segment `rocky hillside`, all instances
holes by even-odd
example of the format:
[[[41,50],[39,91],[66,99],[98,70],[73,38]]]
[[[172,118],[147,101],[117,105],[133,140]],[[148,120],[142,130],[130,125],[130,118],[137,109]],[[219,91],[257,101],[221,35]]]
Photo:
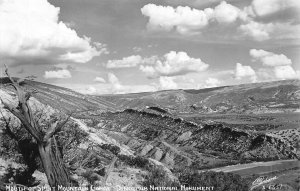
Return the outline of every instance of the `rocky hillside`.
[[[300,80],[287,80],[285,81],[281,81],[262,83],[220,87],[196,90],[172,90],[156,92],[132,94],[99,96],[102,98],[119,106],[120,109],[132,108],[141,109],[147,106],[158,106],[176,114],[181,113],[227,113],[225,114],[234,113],[245,114],[256,113],[269,113],[299,111],[300,107]]]
[[[181,118],[175,118],[167,115],[129,109],[120,112],[110,113],[104,113],[89,120],[85,119],[87,123],[93,121],[96,129],[105,129],[109,135],[116,138],[136,152],[136,154],[153,158],[164,163],[172,168],[178,166],[190,166],[193,164],[199,164],[203,166],[217,162],[221,163],[228,161],[266,160],[287,159],[298,158],[295,147],[287,142],[275,137],[253,131],[244,131],[237,129],[230,128],[220,124],[198,124],[187,121]],[[201,163],[198,162],[201,158]]]
[[[80,111],[91,110],[99,110],[101,111],[114,110],[115,104],[95,96],[85,95],[79,93],[66,88],[56,86],[39,82],[28,80],[24,80],[23,87],[28,91],[35,92],[32,96],[44,104],[49,105],[54,108],[63,111],[72,111],[76,110]],[[0,86],[2,91],[10,92],[8,94],[14,95],[12,87],[8,85],[10,79],[6,78],[0,78]]]
[[[135,187],[140,186],[148,172],[144,169],[135,166],[136,163],[129,163],[136,158],[130,149],[124,145],[120,144],[118,140],[112,138],[101,132],[97,132],[76,118],[71,118],[56,138],[65,163],[71,175],[71,179],[75,185],[86,186],[92,185],[97,186],[103,185],[112,186],[130,186]],[[32,187],[39,186],[46,186],[45,189],[49,189],[49,185],[38,155],[38,149],[36,143],[22,126],[19,120],[6,110],[0,101],[0,190],[6,190],[5,185],[13,183]],[[46,128],[46,120],[52,120],[52,115],[62,112],[55,108],[44,104],[34,97],[29,99],[29,104],[35,114],[40,111],[44,114],[41,116],[35,116],[38,123]],[[0,89],[0,95],[2,100],[16,104],[16,98],[14,92],[9,89]],[[113,160],[115,161],[111,170],[108,172]],[[9,125],[9,131],[6,126],[7,122]],[[97,114],[100,110],[93,110]],[[152,166],[156,164],[149,162]],[[83,112],[88,114],[90,111]],[[89,103],[83,100],[83,103]]]

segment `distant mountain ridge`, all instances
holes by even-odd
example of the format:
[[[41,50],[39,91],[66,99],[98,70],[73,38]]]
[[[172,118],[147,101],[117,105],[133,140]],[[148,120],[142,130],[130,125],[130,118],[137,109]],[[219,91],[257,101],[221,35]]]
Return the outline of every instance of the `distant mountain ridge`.
[[[255,113],[266,113],[289,112],[293,112],[300,109],[300,80],[283,80],[285,81],[266,82],[262,83],[235,85],[237,86],[227,86],[195,90],[168,90],[155,92],[115,95],[108,95],[98,96],[103,99],[116,104],[121,109],[133,108],[140,109],[150,106],[157,106],[167,110],[174,114],[183,113],[200,113],[204,114],[211,113],[242,113],[246,114]]]
[[[167,90],[155,92],[147,92],[127,94],[105,95],[85,95],[69,89],[35,81],[25,80],[25,88],[38,90],[34,96],[39,100],[57,109],[70,111],[76,109],[82,110],[95,109],[113,110],[136,109],[144,109],[148,107],[157,107],[174,114],[183,113],[196,113],[200,114],[219,113],[234,113],[238,114],[291,112],[300,111],[300,80],[289,80],[249,84],[245,84],[232,86],[226,86],[202,89],[197,90],[193,89],[181,90]],[[10,86],[4,86],[9,82],[8,78],[0,78],[1,89],[12,90]]]

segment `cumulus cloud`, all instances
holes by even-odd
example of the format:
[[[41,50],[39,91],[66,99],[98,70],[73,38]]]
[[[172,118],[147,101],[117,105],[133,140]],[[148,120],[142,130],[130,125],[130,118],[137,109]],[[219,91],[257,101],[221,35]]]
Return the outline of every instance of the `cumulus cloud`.
[[[63,79],[70,78],[72,77],[70,72],[68,70],[64,69],[60,70],[54,71],[45,71],[44,78],[48,79],[52,78]]]
[[[280,0],[268,0],[264,1],[260,0],[253,0],[252,5],[245,7],[241,13],[245,18],[242,23],[238,26],[237,30],[244,36],[257,41],[263,41],[271,39],[279,40],[286,39],[299,39],[299,34],[300,30],[299,19],[300,17],[295,12],[299,13],[300,5],[300,1],[296,0],[288,0],[284,1]],[[291,9],[295,9],[294,11]]]
[[[239,80],[243,79],[244,78],[248,78],[253,82],[255,82],[257,79],[256,73],[252,68],[251,66],[245,66],[239,63],[236,64],[235,74],[235,78]]]
[[[211,21],[216,20],[221,23],[231,23],[236,21],[241,15],[242,11],[238,8],[223,1],[214,9],[210,8],[207,8],[203,10],[196,9],[186,6],[179,6],[176,8],[169,6],[164,6],[152,4],[148,4],[144,6],[141,10],[143,15],[149,18],[148,24],[148,28],[154,30],[164,30],[169,31],[175,29],[182,34],[189,34],[203,28],[207,27]]]
[[[165,54],[162,60],[156,60],[155,64],[149,65],[142,65],[140,66],[140,70],[144,72],[149,77],[170,76],[174,76],[183,75],[188,73],[205,71],[209,66],[209,65],[205,63],[199,58],[193,58],[189,56],[188,56],[186,52],[180,52],[170,51],[169,53]]]
[[[221,83],[221,81],[216,78],[208,78],[205,82],[206,85],[204,86],[208,88],[212,87],[216,87],[220,85]]]
[[[246,22],[240,25],[238,29],[245,36],[250,37],[255,40],[260,41],[272,39],[299,39],[299,30],[300,32],[299,17],[300,1],[296,0],[253,0],[250,6],[244,7],[243,11],[247,16]]]
[[[224,1],[222,1],[219,5],[215,7],[214,12],[214,17],[218,22],[223,23],[232,23],[236,21],[239,17],[240,13],[241,15],[241,10],[238,8],[229,4]]]
[[[184,7],[180,6],[175,9],[175,8],[168,6],[160,6],[152,4],[149,4],[144,6],[141,10],[142,14],[149,17],[148,28],[154,30],[164,30],[169,31],[175,28],[178,32],[182,33],[186,33],[187,31],[192,30],[199,29],[204,27],[208,24],[209,16],[210,9],[206,9],[205,11],[189,8],[191,7]]]
[[[148,17],[149,17],[148,27],[154,29],[158,29],[160,28],[166,30],[171,30],[174,26],[178,24],[177,17],[178,17],[173,7],[168,6],[166,7],[162,6],[158,6],[154,4],[146,4],[141,10],[142,14]]]
[[[257,41],[262,41],[270,39],[270,32],[271,34],[274,30],[274,26],[273,23],[269,23],[265,24],[266,23],[261,23],[253,21],[248,22],[250,23],[243,24],[238,27],[239,28],[237,29],[241,31],[243,35],[248,36],[252,38]]]
[[[101,54],[102,50],[92,45],[90,37],[79,37],[75,30],[71,29],[63,22],[59,20],[59,15],[60,9],[52,5],[46,0],[2,0],[0,3],[0,34],[1,38],[0,51],[0,55],[9,59],[15,59],[36,58],[50,60],[54,60],[84,63]]]
[[[175,27],[179,33],[184,33],[191,30],[199,29],[205,27],[208,23],[209,18],[212,13],[211,9],[200,10],[191,8],[186,6],[186,7],[179,6],[176,8],[169,6],[161,6],[153,4],[146,4],[141,10],[142,14],[149,17],[148,28],[156,30],[165,30],[170,31]]]
[[[260,22],[252,20],[248,20],[248,21],[240,25],[237,29],[243,36],[247,37],[256,41],[263,41],[271,39],[279,40],[286,39],[299,39],[300,26],[297,21],[296,21],[292,19],[288,19],[290,20],[286,22],[277,22],[279,21],[264,23],[266,22]]]
[[[276,77],[276,78],[281,79],[292,79],[299,78],[299,73],[296,72],[292,67],[293,66],[287,65],[283,66],[278,66],[274,67],[274,73]]]
[[[106,83],[106,80],[104,78],[100,77],[96,77],[94,80],[95,82],[102,83]]]
[[[115,74],[111,73],[108,73],[108,81],[111,85],[113,90],[113,92],[117,92],[123,89],[123,86],[120,82],[118,78]]]
[[[283,54],[274,54],[276,53],[266,51],[261,49],[259,50],[255,49],[251,49],[250,52],[249,52],[253,59],[258,61],[262,63],[263,65],[268,66],[276,66],[291,65],[292,63],[291,59],[290,59],[286,56]]]
[[[141,63],[142,61],[142,57],[139,55],[133,55],[131,56],[122,58],[121,60],[110,60],[106,63],[106,67],[109,68],[123,68],[134,67]]]
[[[177,89],[178,87],[177,83],[175,82],[174,81],[174,77],[161,76],[159,79],[159,89],[164,90],[173,89]]]
[[[153,78],[156,77],[157,73],[155,68],[153,66],[145,65],[141,65],[139,69],[146,74],[149,78]]]
[[[92,43],[99,51],[100,49],[102,54],[106,54],[106,55],[110,54],[110,52],[107,47],[107,44],[105,44],[98,42],[94,42]]]
[[[251,7],[256,15],[261,17],[273,14],[279,12],[283,11],[289,8],[295,8],[300,7],[300,2],[297,0],[257,0],[253,0],[251,4]]]
[[[270,67],[266,68],[258,68],[256,73],[259,79],[259,81],[271,81],[276,80],[276,78],[274,74],[274,70],[273,72],[272,68],[268,68]]]
[[[248,6],[239,8],[224,1],[220,2],[215,8],[207,8],[202,10],[193,8],[186,6],[179,6],[175,7],[150,4],[145,5],[141,10],[142,14],[148,18],[147,28],[151,30],[173,31],[174,30],[183,35],[193,35],[197,34],[210,35],[220,35],[224,36],[223,30],[216,30],[221,26],[212,24],[216,22],[231,28],[237,32],[233,34],[231,29],[231,33],[227,38],[235,39],[235,36],[247,38],[257,41],[263,41],[271,39],[295,39],[299,38],[300,25],[299,24],[299,15],[295,16],[295,12],[299,12],[300,6],[300,1],[296,0],[265,0],[255,0]],[[285,15],[282,11],[288,11],[293,8],[296,11],[290,11],[291,13]],[[270,15],[274,14],[265,21],[263,17]]]
[[[112,73],[108,73],[108,82],[110,86],[109,93],[120,94],[129,93],[144,92],[155,91],[158,89],[152,85],[125,85],[121,83],[119,79],[116,75]]]
[[[87,87],[89,88],[86,88],[84,92],[86,93],[84,94],[96,94],[97,93],[97,89],[95,87],[91,86]]]
[[[186,75],[182,76],[178,76],[172,78],[174,79],[173,81],[177,84],[177,88],[175,89],[193,89],[197,87],[198,85],[198,84],[194,78],[190,75]]]
[[[260,50],[255,49],[251,49],[249,53],[251,57],[252,57],[254,61],[259,61],[263,66],[267,66],[264,68],[260,68],[258,72],[258,76],[262,79],[267,80],[274,80],[278,79],[282,80],[287,79],[292,79],[299,78],[299,72],[294,70],[292,66],[292,60],[287,57],[286,55],[282,54],[278,54],[260,49]]]

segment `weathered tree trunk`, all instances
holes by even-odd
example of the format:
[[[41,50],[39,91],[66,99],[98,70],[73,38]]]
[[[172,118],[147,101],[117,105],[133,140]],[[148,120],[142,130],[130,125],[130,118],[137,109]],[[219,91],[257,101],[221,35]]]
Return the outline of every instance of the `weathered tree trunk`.
[[[45,144],[39,144],[38,147],[43,167],[45,171],[48,181],[48,182],[51,187],[58,186],[70,186],[70,180],[68,172],[64,164],[63,159],[59,150],[58,149],[54,135],[50,140],[50,141]]]
[[[32,136],[36,140],[38,147],[40,158],[48,180],[49,185],[52,187],[57,188],[57,186],[70,186],[71,184],[69,174],[65,166],[55,138],[55,134],[60,131],[67,122],[71,115],[65,120],[61,122],[58,121],[54,122],[49,122],[48,129],[44,130],[43,127],[39,126],[32,111],[28,101],[31,96],[30,92],[25,92],[20,85],[20,80],[16,81],[9,76],[7,68],[5,71],[17,93],[19,103],[17,107],[1,99],[2,102],[7,110],[8,110],[20,120],[24,127]]]

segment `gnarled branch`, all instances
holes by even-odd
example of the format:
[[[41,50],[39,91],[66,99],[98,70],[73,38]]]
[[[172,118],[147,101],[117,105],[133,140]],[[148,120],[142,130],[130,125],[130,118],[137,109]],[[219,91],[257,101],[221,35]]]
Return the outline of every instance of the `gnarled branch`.
[[[41,140],[40,138],[41,136],[39,132],[34,128],[33,129],[31,125],[22,113],[21,111],[16,108],[12,105],[6,102],[2,99],[1,100],[4,106],[4,108],[8,110],[19,119],[29,133],[39,142]]]
[[[59,123],[58,122],[58,121],[55,122],[50,125],[49,126],[49,127],[45,135],[43,140],[44,140],[45,143],[48,140],[54,135],[60,131],[69,120],[71,116],[72,116],[74,112],[71,112],[68,116],[63,122]]]

